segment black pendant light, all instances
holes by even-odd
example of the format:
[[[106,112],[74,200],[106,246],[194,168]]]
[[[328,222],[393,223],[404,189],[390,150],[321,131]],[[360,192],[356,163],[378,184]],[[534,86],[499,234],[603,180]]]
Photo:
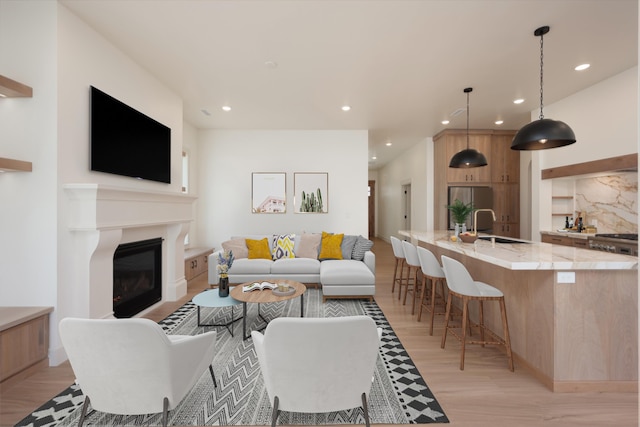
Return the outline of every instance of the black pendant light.
[[[545,119],[543,113],[543,35],[549,32],[549,26],[544,26],[534,30],[534,35],[540,37],[540,111],[539,120],[530,123],[521,128],[515,136],[511,145],[511,149],[516,150],[538,150],[554,148],[569,145],[576,142],[576,138],[572,129],[565,122],[549,119]]]
[[[464,91],[467,95],[467,148],[455,154],[451,159],[449,167],[456,168],[471,168],[485,166],[488,164],[485,156],[477,150],[469,148],[469,93],[474,89],[470,88],[465,88]]]

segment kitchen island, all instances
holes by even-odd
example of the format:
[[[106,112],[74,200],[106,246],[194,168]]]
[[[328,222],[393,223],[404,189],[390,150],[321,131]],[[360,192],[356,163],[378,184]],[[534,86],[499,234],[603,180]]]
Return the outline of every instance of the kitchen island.
[[[479,239],[474,243],[452,242],[448,231],[399,231],[401,235],[430,250],[438,257],[445,255],[463,262],[475,280],[483,281],[501,290],[505,296],[512,349],[517,365],[524,366],[533,371],[538,379],[550,389],[557,392],[586,391],[613,391],[638,392],[638,258],[634,257],[565,246],[525,241],[514,239],[519,243],[495,243]],[[502,331],[499,307],[485,303],[485,324],[494,331]],[[477,321],[477,307],[470,310],[471,317]]]

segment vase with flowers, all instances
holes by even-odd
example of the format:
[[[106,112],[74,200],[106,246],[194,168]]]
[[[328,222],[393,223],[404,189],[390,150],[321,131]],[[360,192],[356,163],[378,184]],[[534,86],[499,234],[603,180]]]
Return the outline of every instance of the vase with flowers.
[[[466,232],[466,222],[469,215],[473,212],[474,208],[472,203],[465,204],[457,198],[453,204],[446,206],[451,212],[452,217],[455,223],[455,234],[456,238],[461,232]]]
[[[233,254],[231,250],[225,250],[218,253],[218,260],[217,271],[219,275],[219,282],[218,291],[220,297],[227,297],[229,294],[229,283],[228,272],[231,267],[233,263],[234,258]]]

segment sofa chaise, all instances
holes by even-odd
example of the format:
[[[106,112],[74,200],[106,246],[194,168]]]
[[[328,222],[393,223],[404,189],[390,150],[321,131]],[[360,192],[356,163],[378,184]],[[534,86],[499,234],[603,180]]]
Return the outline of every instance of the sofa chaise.
[[[285,234],[281,235],[258,235],[236,236],[222,243],[222,248],[208,256],[208,282],[214,286],[219,283],[218,262],[220,254],[225,250],[231,250],[235,258],[228,272],[229,282],[235,284],[282,279],[294,280],[307,284],[321,284],[324,301],[329,298],[367,298],[372,300],[375,293],[375,255],[370,249],[374,243],[361,236],[324,233]]]

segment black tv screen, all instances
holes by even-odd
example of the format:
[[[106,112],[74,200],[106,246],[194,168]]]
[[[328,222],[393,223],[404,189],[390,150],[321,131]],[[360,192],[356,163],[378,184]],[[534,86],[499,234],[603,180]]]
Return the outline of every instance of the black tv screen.
[[[91,170],[166,183],[170,183],[171,173],[171,129],[164,125],[92,86],[90,98],[90,158]]]

